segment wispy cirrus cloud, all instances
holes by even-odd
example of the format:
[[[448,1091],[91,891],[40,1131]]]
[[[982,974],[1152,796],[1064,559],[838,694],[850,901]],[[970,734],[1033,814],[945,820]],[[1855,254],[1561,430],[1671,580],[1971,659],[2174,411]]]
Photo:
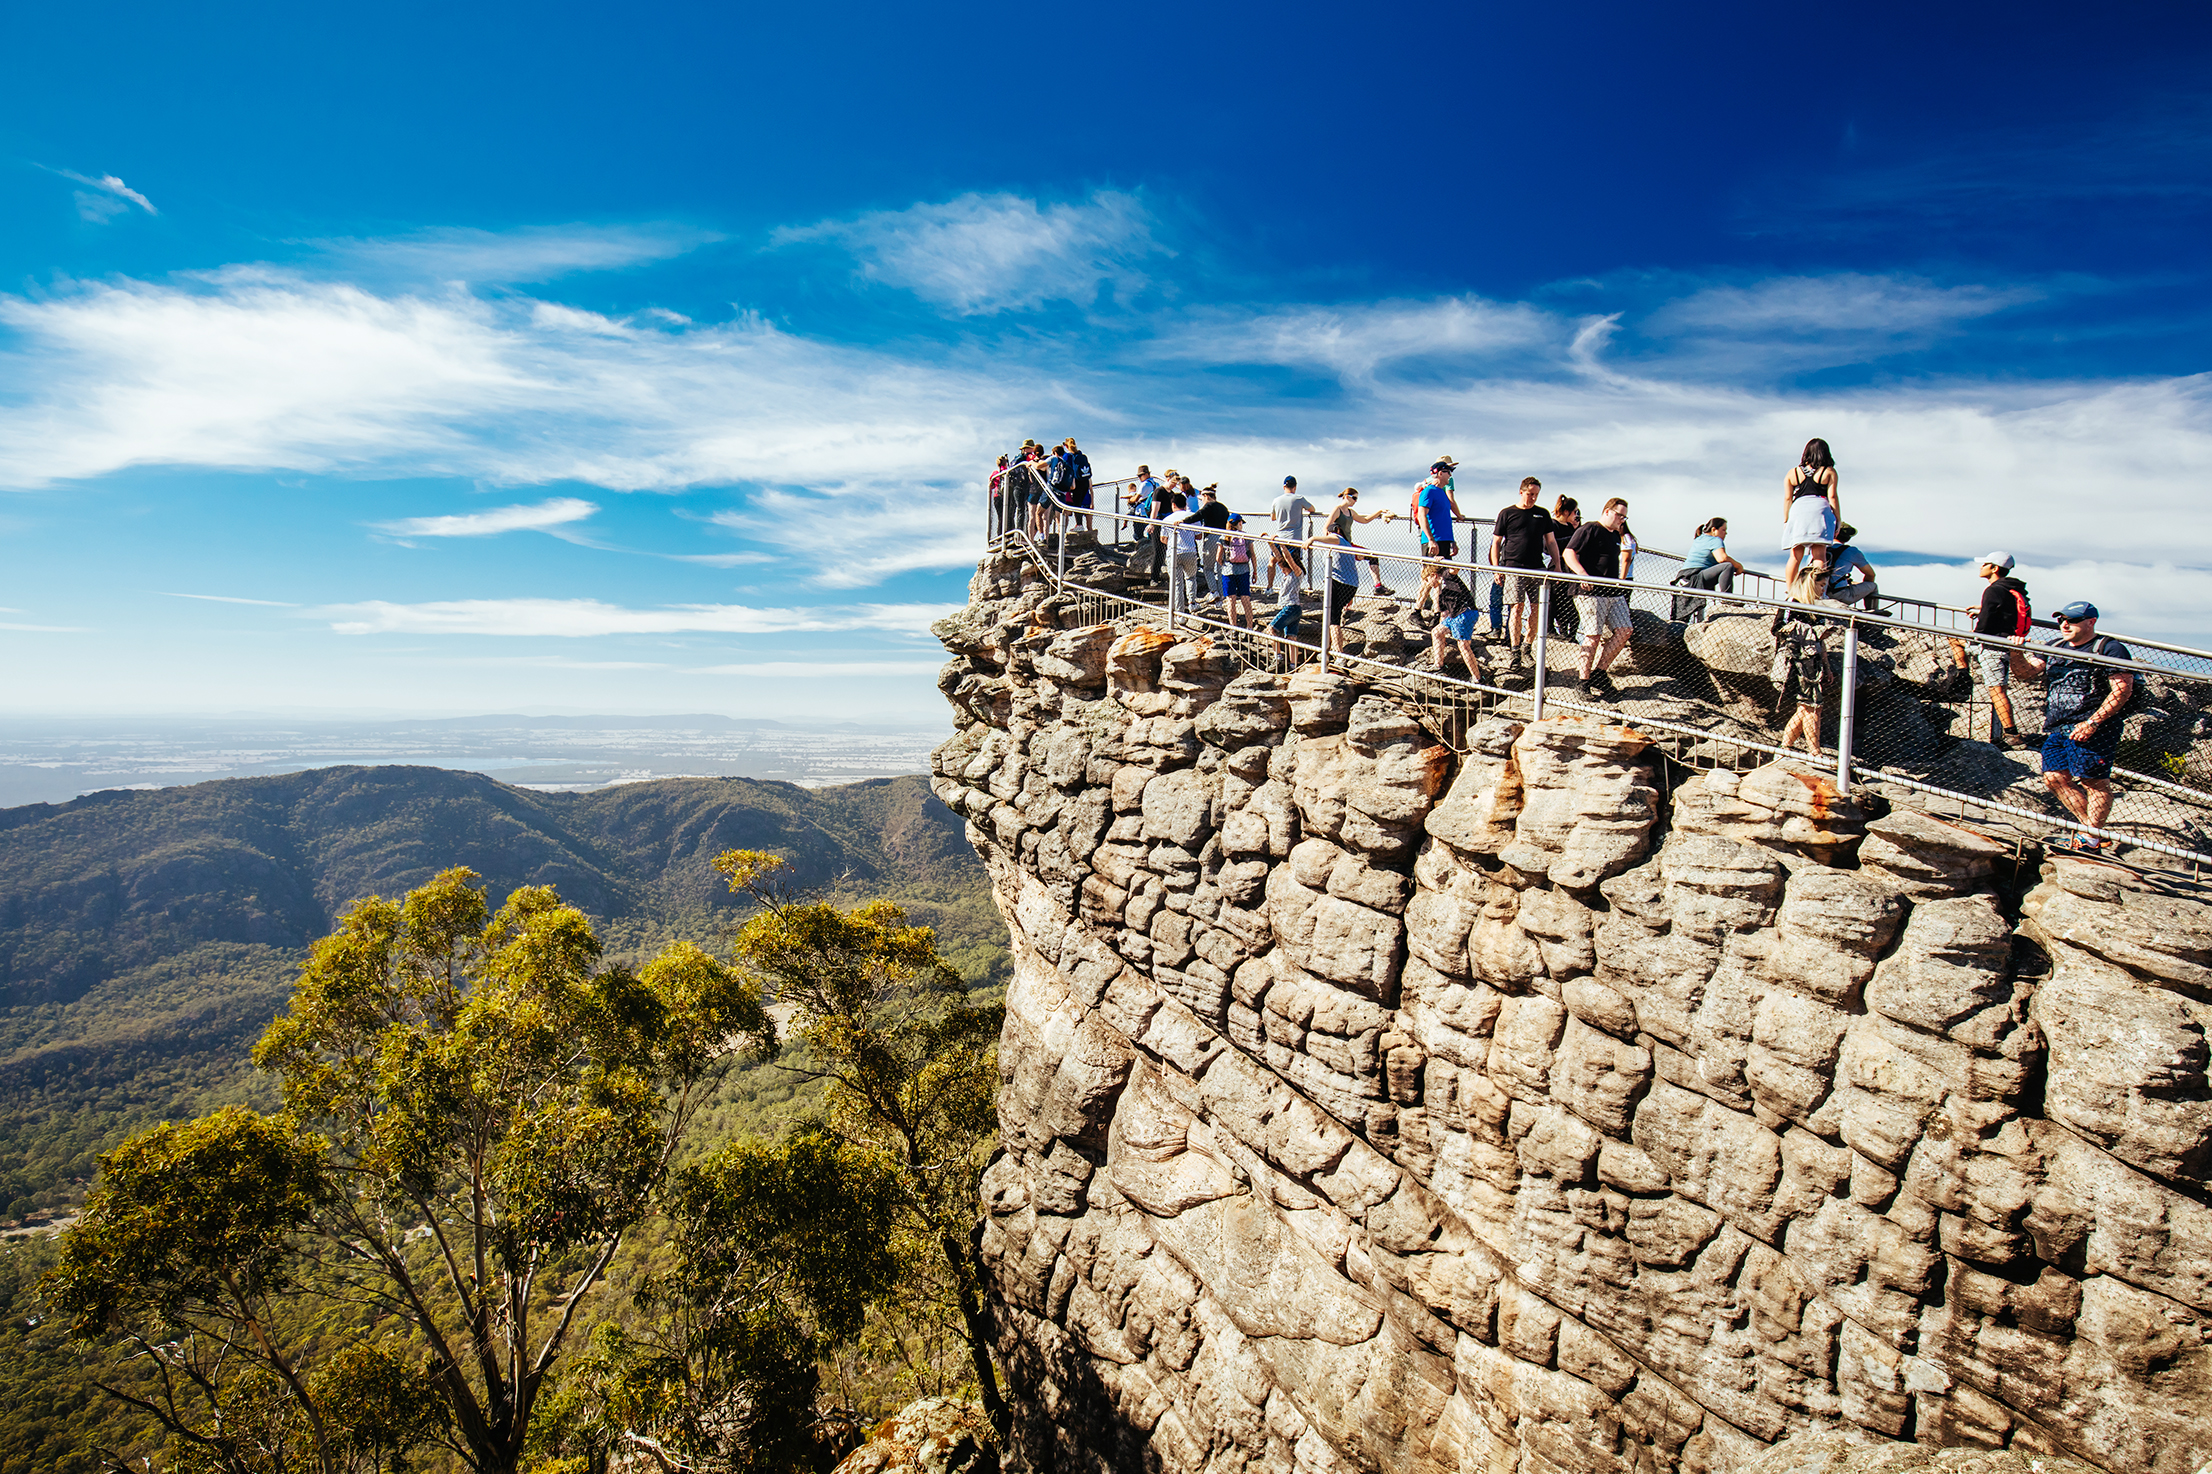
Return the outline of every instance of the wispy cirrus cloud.
[[[496,232],[466,228],[427,229],[389,237],[325,238],[302,242],[316,250],[328,266],[355,273],[417,281],[458,281],[479,284],[541,283],[575,273],[613,270],[670,259],[723,238],[714,232],[678,225],[587,226],[571,225]]]
[[[212,595],[166,591],[156,591],[160,596],[198,601],[242,605],[287,608],[298,607],[295,603],[239,596]]]
[[[597,504],[574,497],[559,497],[533,505],[515,505],[473,513],[424,516],[369,524],[377,531],[397,540],[487,537],[515,531],[537,531],[562,536],[570,525],[597,514]]]
[[[1425,301],[1398,300],[1329,306],[1293,305],[1250,311],[1215,309],[1194,313],[1142,348],[1145,356],[1224,365],[1259,364],[1321,369],[1351,379],[1368,379],[1384,366],[1412,359],[1494,359],[1565,341],[1565,331],[1556,316],[1528,304],[1494,302],[1469,295]]]
[[[1982,318],[2047,296],[2047,288],[2024,284],[1993,286],[1977,283],[1943,286],[1923,277],[1841,271],[1821,276],[1798,275],[1705,286],[1659,307],[1645,321],[1646,330],[1660,333],[1684,329],[1711,329],[1753,333],[1832,332],[1892,334],[1919,332]]]
[[[1142,262],[1170,252],[1154,237],[1150,213],[1135,195],[1101,190],[1080,203],[1043,203],[1010,194],[966,194],[950,201],[868,213],[846,220],[778,230],[771,239],[776,247],[818,242],[838,247],[854,256],[863,277],[908,290],[928,303],[966,317],[1033,309],[1055,299],[1088,306],[1104,288],[1125,299],[1148,284]]]
[[[576,638],[596,636],[701,633],[758,635],[865,630],[914,631],[955,611],[962,606],[933,604],[869,604],[812,608],[758,607],[730,604],[692,604],[645,608],[624,607],[593,599],[514,598],[425,602],[412,604],[377,601],[333,605],[307,611],[309,617],[329,620],[331,629],[342,634],[474,635]]]
[[[80,217],[90,223],[105,223],[137,206],[151,217],[160,213],[147,196],[129,186],[119,177],[112,175],[90,176],[67,169],[54,169],[49,171],[87,187],[73,193]]]

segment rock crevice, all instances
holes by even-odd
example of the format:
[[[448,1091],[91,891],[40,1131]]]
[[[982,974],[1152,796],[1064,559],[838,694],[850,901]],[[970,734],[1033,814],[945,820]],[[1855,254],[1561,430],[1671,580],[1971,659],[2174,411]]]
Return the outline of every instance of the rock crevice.
[[[1224,648],[1132,622],[1087,626],[1013,559],[983,565],[968,609],[937,629],[955,656],[941,683],[964,725],[934,756],[935,782],[988,865],[1016,955],[1001,1053],[1003,1153],[987,1172],[981,1245],[1020,1421],[1014,1460],[1038,1469],[1744,1470],[1783,1439],[1825,1435],[2073,1456],[2117,1473],[2194,1474],[2212,1455],[2212,1082],[2212,904],[2188,884],[2060,858],[2027,875],[2012,849],[1965,828],[1851,796],[1792,766],[1696,773],[1669,767],[1634,728],[1579,720],[1483,721],[1447,746],[1403,703],[1337,675],[1241,673]]]

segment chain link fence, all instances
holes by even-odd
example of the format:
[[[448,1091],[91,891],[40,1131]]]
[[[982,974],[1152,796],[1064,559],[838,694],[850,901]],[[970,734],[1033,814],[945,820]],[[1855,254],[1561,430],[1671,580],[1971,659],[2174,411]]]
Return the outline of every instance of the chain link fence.
[[[1568,572],[1488,567],[1489,520],[1470,520],[1452,559],[1425,557],[1404,509],[1338,502],[1315,517],[1303,538],[1278,537],[1268,514],[1247,515],[1248,564],[1230,561],[1229,538],[1122,511],[1123,483],[1095,483],[1089,509],[1060,505],[1028,465],[1011,467],[991,505],[993,545],[1015,542],[1053,578],[1080,623],[1136,618],[1213,637],[1245,668],[1285,672],[1318,661],[1375,682],[1424,709],[1448,741],[1494,710],[1521,718],[1571,712],[1632,723],[1684,765],[1751,768],[1784,756],[1924,809],[2006,820],[2036,834],[2066,830],[2191,863],[2212,861],[2212,655],[2125,637],[2132,659],[2073,654],[2098,680],[2132,677],[2136,694],[2092,744],[2110,761],[2110,813],[2091,789],[2086,815],[2044,777],[2046,682],[2015,657],[2047,648],[1973,636],[1942,607],[1881,599],[1880,614],[1830,601],[1804,605],[1778,597],[1773,580],[1739,579],[1730,593],[1674,585],[1680,558],[1642,548],[1619,580],[1587,580]],[[2019,745],[2004,745],[2000,703],[2008,703]],[[1345,521],[1344,506],[1392,516]]]

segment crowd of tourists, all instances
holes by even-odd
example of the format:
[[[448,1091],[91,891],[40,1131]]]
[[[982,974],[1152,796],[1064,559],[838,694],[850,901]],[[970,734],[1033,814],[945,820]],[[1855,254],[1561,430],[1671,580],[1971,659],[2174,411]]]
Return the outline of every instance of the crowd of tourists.
[[[1360,490],[1346,486],[1325,512],[1290,475],[1253,523],[1230,508],[1217,483],[1199,487],[1179,470],[1138,467],[1120,498],[1138,533],[1128,568],[1137,581],[1161,585],[1176,613],[1208,611],[1235,628],[1259,629],[1257,605],[1274,605],[1265,628],[1285,641],[1300,642],[1308,605],[1319,605],[1323,643],[1342,651],[1345,615],[1366,595],[1409,599],[1431,629],[1436,669],[1446,673],[1455,655],[1471,681],[1485,679],[1475,640],[1484,609],[1467,576],[1486,566],[1491,639],[1504,645],[1498,661],[1506,671],[1532,669],[1537,628],[1547,609],[1552,633],[1578,645],[1572,691],[1600,701],[1618,696],[1609,671],[1629,644],[1635,626],[1626,588],[1639,550],[1624,498],[1610,497],[1587,519],[1574,496],[1559,495],[1546,508],[1540,479],[1527,475],[1490,523],[1486,548],[1461,549],[1460,528],[1477,524],[1459,507],[1455,457],[1439,455],[1401,513],[1394,507],[1362,506]],[[2128,672],[2072,656],[2132,659],[2126,645],[2096,632],[2097,608],[2078,600],[2056,611],[2057,639],[2032,647],[2030,600],[2009,553],[1992,552],[1979,563],[1985,587],[1975,616],[1976,658],[1955,638],[1945,694],[1964,695],[1978,666],[1993,711],[1991,740],[2008,750],[2022,747],[2009,692],[2014,679],[2042,678],[2047,688],[2042,760],[2045,783],[2078,821],[2099,828],[2112,808],[2111,769],[2135,682]],[[1786,475],[1782,508],[1783,598],[1771,617],[1780,744],[1819,757],[1823,711],[1835,664],[1836,608],[1879,609],[1879,579],[1842,516],[1837,466],[1826,440],[1815,438]],[[1072,437],[1048,449],[1031,440],[999,459],[989,485],[996,525],[1042,537],[1061,527],[1095,529],[1094,468]],[[1671,617],[1683,625],[1708,618],[1751,569],[1730,552],[1728,518],[1715,516],[1696,528],[1674,582]],[[1384,580],[1379,554],[1359,540],[1362,526],[1403,520],[1416,534],[1422,559],[1419,585],[1402,596]]]

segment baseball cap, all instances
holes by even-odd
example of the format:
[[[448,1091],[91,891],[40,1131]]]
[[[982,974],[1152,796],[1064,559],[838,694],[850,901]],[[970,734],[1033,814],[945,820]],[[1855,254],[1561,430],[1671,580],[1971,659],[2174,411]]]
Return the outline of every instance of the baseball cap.
[[[2086,601],[2077,600],[2055,611],[2057,619],[2075,622],[2098,619],[2098,611],[2095,605]]]
[[[2015,565],[2015,561],[2012,555],[2007,552],[1994,551],[1983,556],[1979,561],[1981,565],[1996,566],[2003,570],[2010,571]]]
[[[1297,479],[1293,476],[1284,476],[1282,483],[1285,486],[1297,486]]]

